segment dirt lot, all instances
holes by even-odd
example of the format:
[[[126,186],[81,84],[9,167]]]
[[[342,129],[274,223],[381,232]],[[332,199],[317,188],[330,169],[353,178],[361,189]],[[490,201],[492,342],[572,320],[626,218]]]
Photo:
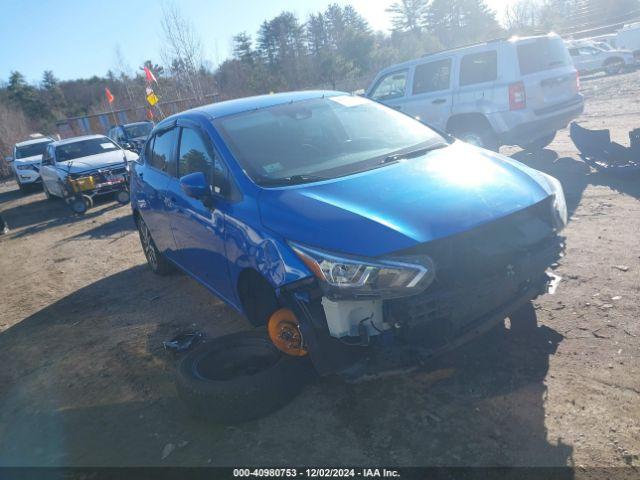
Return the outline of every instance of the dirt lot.
[[[161,347],[160,342],[186,326],[195,326],[214,336],[249,327],[247,323],[185,276],[156,277],[146,268],[129,209],[105,202],[83,217],[72,217],[62,202],[48,202],[40,191],[22,197],[12,181],[0,186],[0,210],[13,230],[0,239],[0,292],[0,465],[324,465],[347,464],[409,465],[517,465],[640,466],[640,178],[617,179],[591,172],[578,156],[566,132],[561,132],[550,148],[533,157],[514,149],[503,152],[562,179],[572,218],[566,231],[567,251],[556,271],[564,278],[556,295],[542,297],[536,303],[541,332],[528,343],[501,352],[483,340],[438,361],[422,372],[350,386],[333,379],[316,380],[288,406],[267,418],[237,427],[216,428],[191,420],[177,398],[172,378],[175,362]],[[628,143],[627,131],[640,125],[640,72],[583,80],[588,105],[581,122],[588,127],[612,127],[615,140]],[[163,451],[169,443],[176,448],[163,460]]]

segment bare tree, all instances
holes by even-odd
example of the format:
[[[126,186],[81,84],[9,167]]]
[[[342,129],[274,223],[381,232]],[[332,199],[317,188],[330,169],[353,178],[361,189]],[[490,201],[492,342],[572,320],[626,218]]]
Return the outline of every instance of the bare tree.
[[[203,64],[202,42],[192,24],[182,16],[176,4],[172,3],[163,5],[163,17],[161,23],[165,44],[162,54],[164,63],[168,66],[172,74],[179,83],[184,84],[194,97],[201,100],[204,96],[199,76],[199,72]]]
[[[117,44],[114,49],[114,55],[115,65],[114,72],[118,75],[124,86],[125,91],[129,101],[129,106],[134,107],[136,103],[134,94],[132,90],[132,80],[135,75],[130,66],[125,60],[119,44]]]
[[[534,0],[518,0],[518,1],[506,7],[504,15],[505,25],[510,32],[524,33],[535,30],[540,24],[540,19],[542,6],[541,2]]]

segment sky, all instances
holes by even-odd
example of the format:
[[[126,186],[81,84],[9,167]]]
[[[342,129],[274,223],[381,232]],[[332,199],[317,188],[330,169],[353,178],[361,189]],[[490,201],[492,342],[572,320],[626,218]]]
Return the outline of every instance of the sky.
[[[116,50],[120,50],[125,66],[134,71],[147,59],[161,64],[162,33],[160,23],[163,7],[169,0],[111,0],[104,2],[81,0],[0,0],[2,11],[0,18],[0,82],[7,80],[10,72],[16,70],[22,72],[30,82],[38,82],[44,70],[52,70],[59,79],[69,79],[105,75],[108,70],[119,71]],[[389,15],[384,11],[394,0],[173,0],[185,18],[191,22],[202,40],[205,58],[215,66],[231,54],[232,36],[239,32],[246,31],[254,36],[261,23],[285,10],[294,12],[302,22],[311,13],[323,10],[331,3],[352,4],[375,30],[387,31],[390,27]],[[506,4],[515,0],[487,0],[487,4],[501,16]]]

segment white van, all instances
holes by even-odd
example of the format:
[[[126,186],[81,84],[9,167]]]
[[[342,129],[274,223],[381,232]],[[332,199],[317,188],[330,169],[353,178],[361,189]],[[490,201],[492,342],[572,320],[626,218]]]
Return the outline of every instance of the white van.
[[[535,37],[502,39],[437,53],[386,68],[378,74],[366,92],[366,96],[418,118],[430,125],[450,133],[465,141],[487,148],[497,150],[500,145],[517,145],[530,150],[542,149],[552,142],[557,130],[564,128],[583,112],[583,98],[579,91],[578,75],[562,39],[556,34]]]

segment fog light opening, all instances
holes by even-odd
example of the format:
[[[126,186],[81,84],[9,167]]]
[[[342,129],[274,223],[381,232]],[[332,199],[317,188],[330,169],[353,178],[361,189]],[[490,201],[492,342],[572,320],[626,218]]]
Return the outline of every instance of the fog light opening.
[[[272,342],[279,350],[288,355],[295,356],[304,356],[308,353],[304,346],[303,338],[299,329],[299,325],[295,314],[289,309],[283,308],[274,312],[269,319],[268,326],[268,330],[269,336]]]

